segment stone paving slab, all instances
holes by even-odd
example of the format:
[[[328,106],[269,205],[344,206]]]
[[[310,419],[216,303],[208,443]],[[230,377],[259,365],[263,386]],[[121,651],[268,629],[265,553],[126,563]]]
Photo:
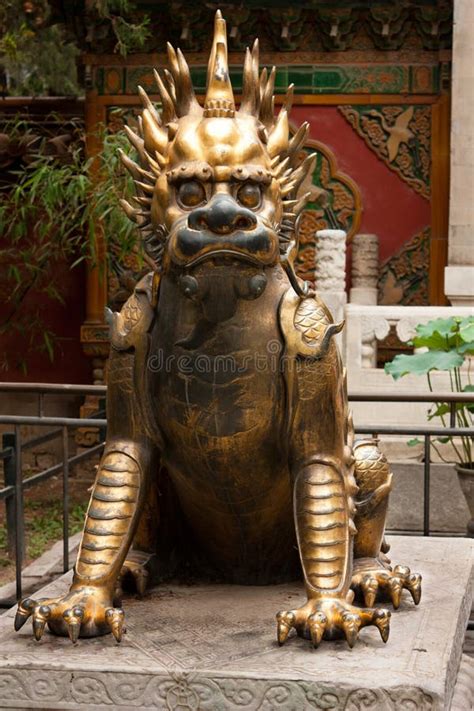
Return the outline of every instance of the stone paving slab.
[[[348,711],[406,709],[423,711],[449,709],[460,662],[464,633],[471,606],[470,576],[473,559],[473,542],[467,539],[392,537],[392,560],[408,565],[424,575],[424,592],[420,606],[415,608],[407,596],[393,617],[390,641],[384,645],[376,628],[363,630],[359,641],[351,651],[344,641],[325,642],[315,651],[308,642],[292,636],[281,649],[275,642],[275,612],[304,602],[303,587],[298,583],[266,587],[161,585],[142,600],[131,598],[124,601],[128,632],[120,646],[109,636],[92,640],[80,640],[75,648],[69,641],[46,633],[39,644],[33,640],[29,623],[17,635],[12,631],[13,610],[0,618],[0,708],[78,709],[165,709],[171,711],[223,711],[227,709],[301,711],[320,709]],[[67,589],[69,573],[42,591],[45,596]]]

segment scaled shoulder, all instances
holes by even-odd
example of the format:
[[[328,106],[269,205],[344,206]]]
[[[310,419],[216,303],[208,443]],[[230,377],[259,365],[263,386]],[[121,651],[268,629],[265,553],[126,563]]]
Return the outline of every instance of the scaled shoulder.
[[[156,274],[150,272],[138,282],[133,292],[123,306],[119,313],[113,312],[106,307],[105,317],[110,327],[110,335],[111,345],[119,351],[133,347],[141,336],[149,330],[154,317],[157,298],[158,279]]]
[[[320,358],[324,356],[334,335],[342,330],[344,322],[335,324],[331,315],[324,302],[315,295],[303,297],[299,295],[290,287],[281,300],[279,312],[280,324],[283,334],[288,354],[295,356],[303,356],[313,358]]]

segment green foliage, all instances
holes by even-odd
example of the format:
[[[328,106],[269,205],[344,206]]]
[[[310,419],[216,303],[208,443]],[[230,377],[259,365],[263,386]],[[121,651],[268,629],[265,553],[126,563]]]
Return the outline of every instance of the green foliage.
[[[385,365],[385,370],[396,380],[408,374],[423,375],[427,377],[430,390],[433,391],[430,376],[431,371],[449,371],[452,392],[474,392],[474,386],[471,382],[470,367],[470,358],[474,353],[474,316],[464,318],[454,317],[446,319],[436,319],[416,327],[416,335],[412,342],[413,347],[425,351],[409,355],[401,354]],[[454,437],[437,437],[435,442],[442,444],[450,443],[456,460],[460,463],[469,465],[473,462],[472,437],[460,437],[460,448]],[[473,427],[474,405],[467,403],[457,403],[454,410],[456,427]],[[427,413],[429,421],[439,417],[444,426],[448,425],[447,417],[451,411],[450,404],[441,402],[433,405]],[[408,442],[411,447],[419,443],[419,439]],[[468,358],[468,369],[462,368]],[[433,443],[434,449],[438,447]]]
[[[128,0],[96,0],[95,3],[96,10],[100,18],[108,20],[116,39],[116,44],[114,50],[124,56],[133,51],[137,51],[143,48],[147,40],[150,36],[149,23],[149,17],[137,14],[136,5]],[[135,17],[137,21],[132,20]]]
[[[58,26],[45,28],[40,34],[34,34],[20,28],[18,34],[9,33],[8,53],[0,55],[0,61],[9,76],[9,95],[30,95],[34,96],[45,95],[78,95],[81,91],[78,83],[76,61],[79,51],[74,45],[65,41],[62,29]]]
[[[8,94],[13,95],[76,95],[81,92],[78,84],[76,62],[79,52],[78,48],[66,39],[64,28],[60,25],[48,26],[50,10],[46,2],[39,9],[41,14],[37,15],[25,13],[22,2],[18,0],[2,0],[0,7],[0,64],[8,79]]]
[[[33,3],[26,3],[22,0],[0,0],[0,73],[7,77],[7,92],[11,95],[76,95],[81,92],[76,67],[79,49],[69,38],[65,28],[60,24],[52,24],[51,8],[47,0],[37,0]],[[110,35],[115,44],[114,51],[124,56],[129,52],[141,50],[150,36],[149,17],[128,0],[92,0],[86,4],[85,25],[92,27],[97,24],[101,31]]]
[[[97,227],[105,244],[107,257],[113,253],[118,260],[139,247],[138,231],[123,212],[118,202],[119,198],[133,196],[132,181],[120,163],[117,148],[129,153],[130,148],[125,135],[117,133],[103,136],[103,147],[98,164],[84,158],[84,136],[80,135],[65,160],[52,157],[40,146],[34,159],[15,174],[16,183],[12,188],[4,189],[0,201],[0,232],[3,236],[0,251],[0,279],[6,291],[6,302],[9,308],[0,325],[0,335],[15,331],[27,338],[29,352],[43,351],[51,361],[60,343],[53,333],[46,328],[44,314],[45,306],[50,300],[62,302],[61,285],[57,278],[58,269],[68,264],[75,267],[86,259],[93,265],[97,263]],[[9,135],[17,133],[24,135],[24,125],[10,127]],[[45,296],[32,305],[31,294]],[[5,359],[1,365],[5,369],[11,364]],[[28,353],[23,353],[23,358],[26,362]]]
[[[60,502],[52,502],[44,511],[45,507],[44,502],[32,502],[28,508],[33,511],[33,515],[26,525],[26,534],[28,538],[28,542],[27,553],[29,558],[35,558],[41,556],[51,542],[58,540],[62,538],[63,523],[62,518],[62,508]],[[69,534],[73,535],[82,529],[87,506],[82,504],[77,504],[71,508],[69,515]]]
[[[401,377],[408,374],[425,375],[433,370],[445,371],[462,365],[464,359],[461,354],[454,352],[446,352],[438,350],[435,350],[424,353],[417,353],[412,355],[402,354],[396,356],[392,362],[386,364],[385,370],[396,380]]]
[[[49,545],[62,538],[63,533],[62,510],[62,504],[58,501],[47,502],[39,501],[26,501],[25,510],[28,515],[25,530],[27,541],[27,558],[36,558],[43,554]],[[69,535],[73,535],[82,530],[87,504],[74,504],[69,513]],[[7,528],[3,524],[0,528],[0,568],[8,567],[13,561],[7,554]]]

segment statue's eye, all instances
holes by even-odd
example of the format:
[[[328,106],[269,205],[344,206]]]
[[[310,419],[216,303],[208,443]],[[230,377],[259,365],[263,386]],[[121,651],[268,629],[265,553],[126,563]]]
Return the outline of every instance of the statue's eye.
[[[247,208],[252,209],[259,207],[261,200],[261,190],[258,184],[250,182],[246,182],[240,186],[237,192],[237,199],[241,205]]]
[[[202,184],[197,181],[192,180],[181,183],[177,191],[178,200],[184,207],[189,208],[195,207],[205,202],[206,200],[206,193]]]

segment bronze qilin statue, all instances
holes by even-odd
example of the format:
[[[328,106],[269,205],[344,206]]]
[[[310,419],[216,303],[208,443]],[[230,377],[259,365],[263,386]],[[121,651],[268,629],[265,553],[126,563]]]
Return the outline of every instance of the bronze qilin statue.
[[[273,97],[275,70],[258,72],[258,41],[245,57],[241,103],[237,109],[228,72],[225,22],[218,11],[209,63],[207,92],[202,107],[194,96],[189,68],[181,52],[168,47],[170,70],[156,77],[162,108],[160,115],[143,90],[139,89],[144,107],[137,134],[127,131],[139,158],[122,158],[137,184],[137,208],[124,204],[126,212],[141,228],[146,249],[157,268],[139,283],[120,313],[110,313],[111,347],[108,380],[108,436],[89,506],[71,589],[63,598],[20,602],[15,624],[18,630],[31,615],[35,639],[40,639],[47,624],[53,633],[76,639],[110,632],[121,641],[125,615],[118,606],[121,578],[133,576],[141,592],[148,577],[158,581],[181,572],[230,583],[268,585],[304,577],[308,600],[301,608],[277,612],[277,641],[283,644],[292,628],[318,646],[322,639],[344,636],[352,647],[362,627],[375,624],[385,642],[389,635],[390,611],[373,607],[376,600],[388,598],[396,609],[404,587],[418,604],[422,579],[403,566],[390,567],[383,535],[391,475],[387,462],[374,442],[354,443],[343,368],[334,337],[344,324],[335,324],[325,304],[294,273],[298,220],[307,196],[297,197],[298,189],[313,166],[313,155],[300,160],[308,129],[304,124],[290,139],[288,119],[292,89],[275,118]],[[355,593],[366,607],[353,605]]]

